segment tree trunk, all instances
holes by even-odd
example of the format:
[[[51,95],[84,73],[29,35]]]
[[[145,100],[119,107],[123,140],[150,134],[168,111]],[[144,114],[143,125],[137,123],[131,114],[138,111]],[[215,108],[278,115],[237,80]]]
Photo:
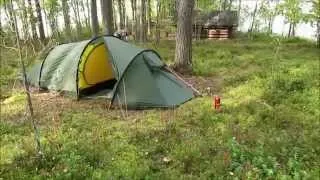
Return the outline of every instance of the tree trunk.
[[[54,38],[58,37],[58,31],[56,19],[57,14],[55,13],[53,9],[56,7],[48,7],[43,9],[45,19],[44,17],[44,24],[46,24],[47,25],[45,21],[46,20],[50,21],[49,22],[49,26],[51,30],[51,37],[56,37]],[[50,37],[48,32],[48,28],[46,27],[47,32],[48,36],[49,37]],[[45,3],[44,0],[42,2],[43,5]],[[48,10],[49,12],[46,11]],[[50,5],[52,5],[51,3]]]
[[[233,0],[230,0],[228,8],[229,11],[231,11]]]
[[[120,1],[122,2],[122,14],[123,18],[122,16],[123,22],[123,28],[121,29],[126,29],[126,25],[127,21],[126,18],[127,20],[126,16],[126,12],[125,1],[124,0]]]
[[[129,32],[129,27],[128,29],[129,23],[129,18],[126,14],[125,21],[125,27],[124,28],[127,33]]]
[[[141,11],[140,22],[140,42],[146,42],[146,2],[145,0],[141,0],[141,9],[140,13]]]
[[[77,19],[77,30],[80,32],[77,34],[81,35],[82,31],[82,25],[80,16],[79,1],[78,2],[77,0],[75,9],[76,11],[75,15]]]
[[[290,22],[289,28],[288,37],[291,37],[292,25]]]
[[[272,34],[273,30],[272,31],[273,27],[273,23],[274,19],[273,17],[270,17],[268,24],[268,33],[271,34]]]
[[[97,7],[96,0],[91,0],[91,14],[92,30],[92,34],[93,38],[98,36],[99,30],[98,20],[97,11]]]
[[[72,7],[74,15],[76,26],[77,37],[79,38],[79,37],[82,33],[82,26],[80,17],[78,0],[71,0],[72,4]]]
[[[123,15],[122,0],[117,0],[118,7],[119,19],[120,20],[119,24],[119,28],[122,29],[124,28],[124,22]]]
[[[9,23],[10,31],[13,32],[15,31],[14,16],[13,11],[12,7],[13,8],[10,3],[6,2],[4,5],[5,11],[9,20]]]
[[[70,24],[69,9],[68,0],[61,0],[62,4],[62,8],[64,21],[66,34],[69,39],[71,36],[71,29]]]
[[[224,9],[222,10],[226,10],[227,6],[227,4],[228,0],[224,0],[222,8]]]
[[[58,21],[59,17],[58,19],[58,13],[54,18],[54,20],[56,29],[55,33],[56,31],[56,37],[59,38],[60,38],[60,32],[58,26],[59,22]]]
[[[193,14],[194,0],[177,0],[177,25],[176,42],[175,63],[175,68],[179,71],[183,70],[184,71],[188,71],[191,69],[192,61],[192,20]]]
[[[241,14],[242,0],[239,0],[238,9],[238,27],[240,27]],[[240,29],[239,28],[239,30],[240,30]]]
[[[3,37],[3,33],[4,33],[2,25],[2,21],[0,21],[0,36],[1,40]]]
[[[320,48],[320,21],[318,18],[317,25],[317,47]]]
[[[31,39],[28,37],[30,37],[28,33],[29,25],[28,21],[27,17],[28,19],[28,14],[27,9],[25,3],[25,1],[23,0],[19,1],[17,1],[18,6],[22,11],[22,12],[18,14],[20,14],[20,18],[22,23],[22,27],[23,37],[26,39]]]
[[[136,9],[136,24],[135,22],[136,26],[136,40],[139,41],[141,40],[140,35],[142,34],[140,33],[141,29],[140,25],[141,23],[141,0],[137,0]]]
[[[156,45],[158,45],[160,41],[160,16],[161,4],[161,0],[157,0],[157,9],[156,24]]]
[[[117,20],[117,16],[116,12],[117,14],[115,7],[116,6],[111,7],[113,8],[113,19],[114,19],[113,23],[113,27],[115,31],[118,30]],[[114,0],[113,3],[115,3]]]
[[[131,7],[132,15],[131,28],[131,32],[132,36],[136,31],[135,30],[135,23],[136,19],[135,17],[136,15],[135,16],[136,12],[135,11],[136,7],[135,9],[136,5],[136,0],[131,0]],[[134,40],[136,40],[135,35],[133,36]]]
[[[252,22],[249,30],[247,31],[249,32],[253,32],[253,30],[255,23],[256,15],[258,7],[258,0],[257,0],[255,6],[254,12],[253,13]]]
[[[152,9],[151,4],[151,0],[147,0],[147,20],[148,18],[147,25],[147,32],[148,36],[151,36],[151,19],[152,21],[151,17]]]
[[[49,38],[49,31],[47,30],[51,29],[52,31],[52,35],[53,33],[53,31],[51,27],[50,20],[47,14],[47,12],[45,8],[42,8],[43,15],[44,15],[43,21],[44,31],[45,29],[45,34],[47,34]],[[44,4],[44,1],[46,0],[41,0],[43,1],[39,3]],[[48,22],[47,24],[46,20],[49,20],[49,25],[48,27]]]
[[[294,37],[295,36],[295,32],[296,24],[294,22],[292,25],[292,31],[291,35]]]
[[[91,24],[91,20],[90,15],[91,14],[90,3],[91,0],[86,0],[87,14],[89,16],[88,20],[88,24]]]
[[[86,13],[84,1],[83,0],[78,2],[80,2],[79,6],[80,4],[80,8],[83,15],[85,19],[85,21],[86,27],[90,27],[90,23],[89,18],[90,20],[90,14],[88,14]],[[97,12],[97,9],[96,10]]]
[[[135,40],[139,40],[140,39],[139,36],[140,36],[139,29],[139,23],[140,25],[139,21],[140,23],[139,14],[141,13],[137,12],[137,0],[133,0],[133,6],[135,14],[135,20],[134,25],[135,23],[134,30],[135,36]]]
[[[31,29],[32,39],[36,39],[37,37],[37,32],[35,22],[36,24],[36,20],[33,13],[34,13],[32,6],[31,0],[28,0],[28,8],[29,20],[31,27]]]
[[[57,30],[56,25],[53,19],[51,18],[53,17],[50,17],[45,14],[46,15],[48,20],[49,20],[49,25],[52,33],[51,36],[53,37],[57,37],[57,31],[56,33]],[[48,37],[50,37],[49,34]]]
[[[108,35],[112,35],[114,32],[114,30],[113,25],[114,27],[113,21],[114,23],[113,16],[113,4],[112,0],[101,0],[101,10],[103,21],[105,32]]]
[[[35,0],[36,9],[38,21],[38,27],[40,40],[43,40],[41,41],[45,40],[44,26],[41,12],[41,8],[39,0]]]

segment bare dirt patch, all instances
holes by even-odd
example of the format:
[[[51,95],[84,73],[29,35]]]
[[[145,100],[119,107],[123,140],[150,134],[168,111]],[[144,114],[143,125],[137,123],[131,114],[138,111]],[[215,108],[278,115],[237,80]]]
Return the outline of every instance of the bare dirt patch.
[[[109,109],[110,101],[106,99],[86,99],[76,100],[75,98],[64,96],[58,93],[52,92],[40,92],[35,89],[33,89],[31,94],[32,96],[33,107],[38,123],[44,125],[48,125],[52,122],[60,121],[59,120],[63,112],[71,111],[76,113],[79,112],[92,112],[99,116],[110,119],[128,120],[132,120],[132,122],[137,122],[151,110],[153,114],[155,109],[147,110],[128,110],[115,106]],[[186,82],[190,84],[200,92],[204,96],[211,96],[220,93],[222,85],[223,79],[216,77],[204,77],[196,76],[186,75],[182,77]],[[16,111],[18,112],[4,118],[14,123],[18,123],[19,122],[26,117],[26,108],[22,109]],[[168,121],[173,114],[174,109],[162,109],[158,111],[163,121]],[[19,92],[24,91],[20,85]]]
[[[199,91],[200,91],[203,96],[211,96],[215,94],[219,94],[222,90],[223,83],[223,79],[222,78],[217,76],[209,77],[194,76],[188,75],[189,76],[184,76],[184,80],[190,84]]]

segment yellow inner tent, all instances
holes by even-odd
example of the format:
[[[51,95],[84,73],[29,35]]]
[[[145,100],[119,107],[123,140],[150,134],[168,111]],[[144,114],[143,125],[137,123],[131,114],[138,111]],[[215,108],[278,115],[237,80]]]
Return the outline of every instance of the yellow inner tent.
[[[83,89],[91,87],[99,83],[101,83],[108,80],[114,79],[114,77],[111,63],[109,61],[109,55],[107,50],[106,49],[104,44],[100,44],[96,44],[88,45],[81,58],[81,62],[79,66],[79,80],[78,84],[80,89]]]

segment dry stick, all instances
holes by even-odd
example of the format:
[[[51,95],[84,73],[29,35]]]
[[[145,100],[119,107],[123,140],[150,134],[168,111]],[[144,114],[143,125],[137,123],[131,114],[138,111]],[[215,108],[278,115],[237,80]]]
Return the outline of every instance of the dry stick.
[[[124,77],[123,78],[123,83],[124,95],[125,107],[126,117],[128,117],[128,113],[127,110],[128,112],[127,102],[126,95],[126,91]]]
[[[31,99],[28,82],[27,81],[26,71],[22,56],[22,52],[20,44],[20,39],[17,25],[17,21],[16,16],[14,16],[14,20],[16,37],[17,44],[19,53],[19,57],[21,68],[22,71],[24,84],[25,92],[27,96],[27,101],[31,120],[34,131],[35,138],[36,144],[36,148],[37,152],[40,157],[42,156],[40,140],[38,128],[37,128],[34,117],[34,113]],[[12,10],[13,9],[13,5],[12,0],[10,1],[11,5]]]
[[[126,115],[122,108],[122,104],[120,100],[119,96],[117,93],[117,97],[120,109],[122,115],[124,119],[125,121],[126,119]]]
[[[167,66],[164,66],[165,69],[169,71],[169,72],[173,74],[180,80],[184,83],[190,88],[199,96],[200,96],[201,98],[202,94],[190,84],[188,83],[176,73]]]

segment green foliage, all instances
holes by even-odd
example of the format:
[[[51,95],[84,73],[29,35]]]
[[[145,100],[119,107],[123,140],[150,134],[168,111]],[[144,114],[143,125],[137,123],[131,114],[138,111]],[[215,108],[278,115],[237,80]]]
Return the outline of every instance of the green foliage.
[[[121,113],[116,110],[107,111],[104,103],[88,100],[68,103],[68,99],[62,99],[58,97],[50,102],[50,98],[42,94],[42,99],[34,98],[36,112],[41,131],[41,140],[45,157],[42,161],[35,158],[32,129],[28,121],[18,121],[24,117],[24,96],[21,92],[9,93],[10,97],[1,101],[1,117],[0,126],[1,142],[0,176],[4,179],[315,179],[319,177],[320,151],[319,130],[320,126],[319,95],[319,71],[318,50],[308,41],[295,38],[287,39],[256,34],[253,41],[241,35],[239,39],[224,41],[205,41],[195,42],[193,48],[193,69],[200,81],[202,78],[210,80],[221,79],[222,83],[203,84],[198,88],[202,91],[207,87],[215,88],[221,86],[221,90],[213,92],[222,96],[222,112],[218,113],[212,109],[212,97],[208,96],[197,98],[176,109],[135,111],[128,111],[129,116],[124,120]],[[173,62],[175,41],[162,41],[157,49],[167,62]],[[14,71],[18,67],[6,66]],[[7,84],[11,79],[2,79]],[[147,44],[150,48],[153,44]]]
[[[196,0],[195,3],[195,7],[204,11],[205,12],[210,12],[210,11],[219,9],[220,5],[221,6],[220,2],[216,1],[206,0]]]
[[[317,23],[318,19],[319,21],[320,15],[320,2],[317,0],[309,0],[311,1],[307,1],[311,4],[312,9],[311,10],[307,15],[306,13],[306,21],[312,23],[310,24]]]
[[[277,15],[277,9],[273,8],[272,9],[271,2],[269,0],[265,0],[263,1],[262,2],[262,3],[260,7],[259,14],[260,12],[261,16],[267,19],[269,19]]]
[[[274,18],[279,14],[279,8],[277,8],[276,4],[273,3],[275,2],[268,0],[263,0],[260,6],[260,8],[258,12],[260,17],[264,20],[265,24],[268,25],[268,29],[267,32],[270,33],[272,32],[272,26]],[[277,1],[276,3],[278,3]]]
[[[305,15],[302,11],[301,4],[303,3],[299,0],[284,0],[282,3],[278,4],[277,10],[281,13],[280,14],[284,15],[288,23],[295,24],[297,24],[305,20]]]

